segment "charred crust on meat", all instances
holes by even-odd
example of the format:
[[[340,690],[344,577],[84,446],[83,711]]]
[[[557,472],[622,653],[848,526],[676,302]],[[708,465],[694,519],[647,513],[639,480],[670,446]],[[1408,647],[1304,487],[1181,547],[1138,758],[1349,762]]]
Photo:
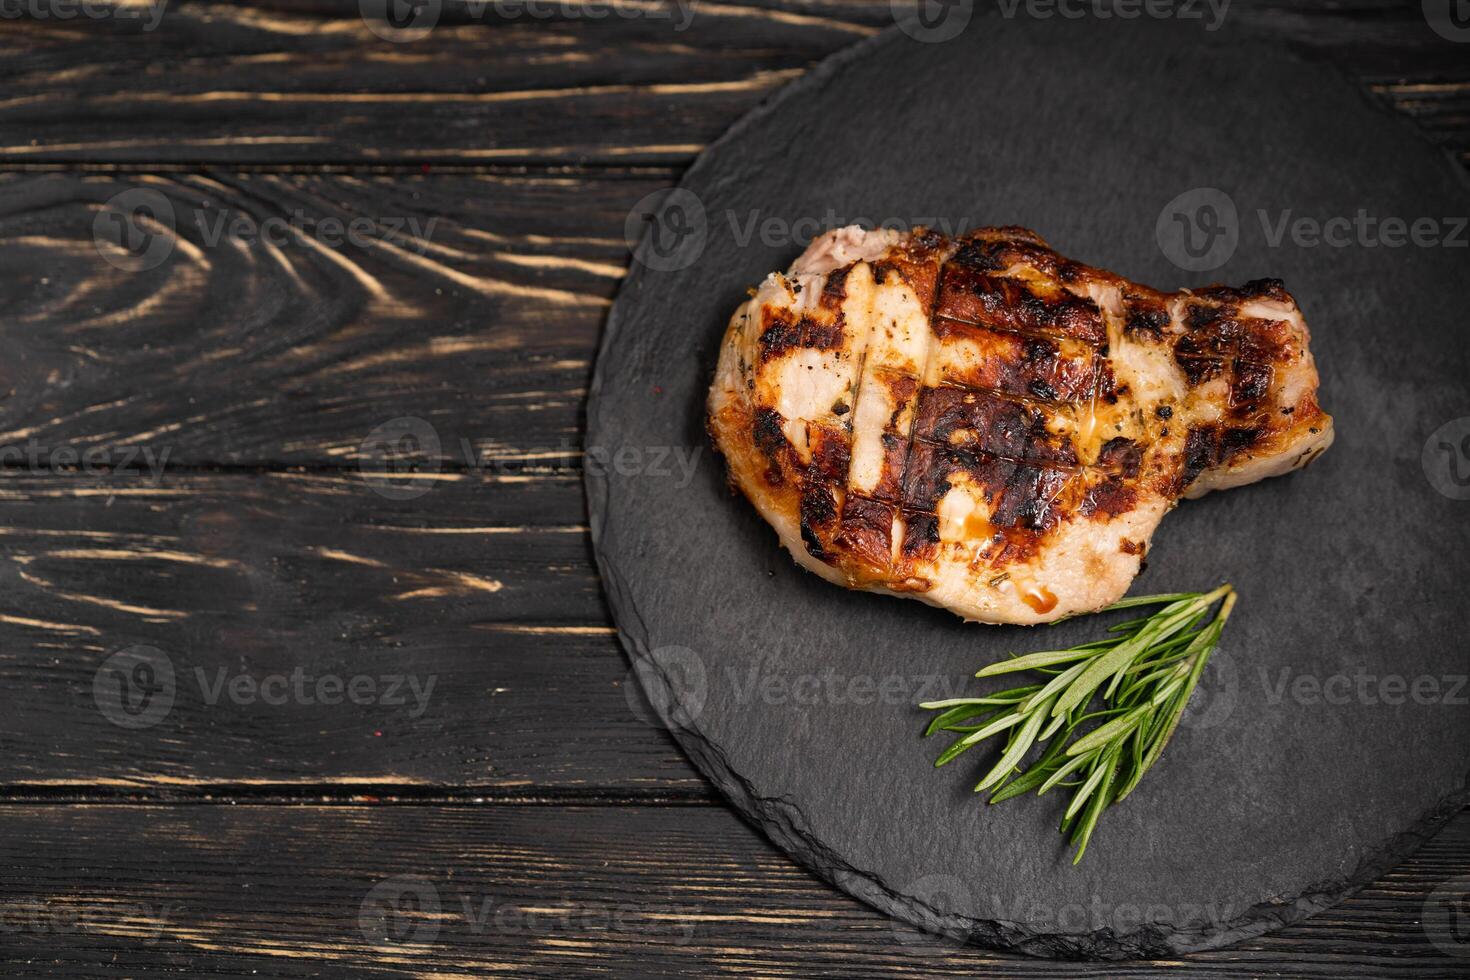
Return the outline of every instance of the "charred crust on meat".
[[[905,435],[892,432],[884,432],[880,437],[883,454],[882,464],[879,480],[872,493],[875,498],[891,501],[898,501],[901,497],[909,451],[909,442]]]
[[[863,566],[879,575],[891,565],[893,520],[894,510],[890,505],[855,494],[849,494],[844,502],[838,533],[834,539],[834,545],[848,552]]]
[[[827,350],[841,349],[845,341],[846,324],[844,314],[839,310],[833,317],[831,322],[824,322],[812,317],[803,317],[799,324],[799,336],[798,345],[804,348]]]
[[[903,557],[912,560],[930,557],[937,552],[940,539],[937,516],[929,513],[906,513],[904,535],[899,549]]]
[[[1234,363],[1230,395],[1230,408],[1236,413],[1253,410],[1259,406],[1269,393],[1273,375],[1270,367],[1237,359]]]
[[[768,306],[762,309],[762,321],[764,328],[759,338],[760,356],[762,363],[782,355],[800,344],[801,327],[799,322],[795,321],[787,311]]]
[[[1049,465],[1072,466],[1078,463],[1075,449],[1069,439],[1049,431],[1049,415],[1040,408],[984,391],[943,386],[925,389],[919,395],[914,428],[915,443],[927,442],[982,451],[992,456]]]
[[[953,261],[945,266],[941,276],[936,315],[997,329],[1026,334],[1048,334],[1072,337],[1097,346],[1106,341],[1106,333],[1100,310],[1091,299],[1058,289],[1051,295],[1041,295],[1029,284],[1016,279],[987,275]]]
[[[839,310],[847,295],[846,280],[853,267],[849,265],[834,270],[827,275],[821,298],[821,305],[833,310]]]
[[[1142,447],[1132,440],[1122,436],[1110,438],[1100,449],[1095,466],[1100,470],[1132,479],[1137,477],[1140,469],[1143,455]]]
[[[1224,362],[1216,359],[1181,357],[1176,354],[1176,362],[1184,374],[1187,384],[1191,387],[1197,387],[1206,383],[1221,375],[1224,371]]]
[[[975,353],[949,381],[959,385],[1055,402],[1080,401],[1091,397],[1099,372],[1099,364],[1090,346],[1046,336],[1016,333],[937,316],[934,321],[934,333],[941,341],[953,338],[962,342]]]
[[[1111,519],[1134,508],[1136,501],[1136,489],[1118,477],[1111,476],[1086,490],[1078,511],[1084,516],[1089,517],[1100,515]]]
[[[1071,476],[1066,471],[998,460],[996,478],[1005,477],[999,502],[992,512],[990,522],[998,527],[1007,528],[1016,527],[1038,532],[1049,530],[1059,522],[1060,516],[1056,501]]]
[[[1194,332],[1208,329],[1218,323],[1229,315],[1229,311],[1219,305],[1197,302],[1193,302],[1186,305],[1183,321],[1187,330]]]
[[[771,409],[762,407],[755,410],[752,428],[752,439],[754,444],[767,458],[769,464],[765,476],[768,483],[773,486],[780,486],[783,482],[781,455],[791,447],[782,428],[783,420],[779,413]]]
[[[973,238],[962,243],[950,260],[952,263],[970,267],[981,272],[1003,272],[1006,266],[1001,257],[1006,243],[978,238]]]
[[[1217,465],[1221,460],[1219,444],[1219,432],[1216,426],[1191,426],[1187,431],[1183,455],[1183,466],[1180,476],[1179,488],[1182,490],[1192,484],[1204,471]]]
[[[807,468],[808,476],[817,478],[825,482],[835,484],[845,479],[850,465],[850,444],[845,433],[814,423],[808,423],[808,444],[811,451],[811,462]]]
[[[1264,429],[1255,427],[1231,427],[1223,430],[1220,434],[1220,449],[1221,461],[1227,462],[1236,456],[1246,452],[1258,444],[1264,434]]]
[[[826,548],[817,532],[817,528],[831,525],[837,518],[837,507],[831,487],[821,482],[809,481],[803,485],[799,506],[800,534],[807,550],[814,558],[829,564],[835,564],[837,556]]]
[[[1239,287],[1218,284],[1190,291],[1197,298],[1211,301],[1227,306],[1236,306],[1253,301],[1264,300],[1290,303],[1293,299],[1286,290],[1282,280],[1274,278],[1262,278],[1250,281]]]
[[[1055,505],[1072,475],[1067,470],[996,456],[981,450],[967,450],[916,442],[905,479],[903,502],[906,510],[927,514],[936,513],[940,502],[951,490],[957,477],[978,490],[988,507],[988,524],[1000,529],[1045,532],[1061,520],[1061,509]]]
[[[890,420],[890,424],[895,423],[897,415],[901,414],[902,408],[914,395],[917,391],[919,386],[917,379],[910,376],[888,372],[883,372],[881,379],[888,390],[894,404],[898,406]]]
[[[1319,440],[1293,447],[1330,424],[1315,402],[1316,379],[1296,305],[1278,280],[1163,293],[1065,258],[1023,228],[986,228],[955,239],[917,228],[906,237],[883,236],[877,256],[806,278],[804,296],[778,276],[772,305],[748,304],[733,323],[722,351],[723,389],[711,389],[711,404],[733,400],[711,420],[727,444],[738,487],[777,525],[801,562],[853,587],[905,592],[945,589],[935,600],[960,610],[971,597],[955,596],[1026,564],[1041,573],[1048,540],[1064,541],[1085,590],[1141,567],[1153,521],[1189,486],[1228,487],[1269,470],[1272,455],[1299,465],[1323,451]],[[868,283],[863,261],[894,312],[873,314],[851,302]],[[1018,596],[1011,592],[980,603],[979,619],[992,600],[1007,618]],[[922,315],[930,333],[898,320],[900,306]],[[864,354],[862,335],[884,338],[884,355]],[[800,348],[824,353],[780,361]]]
[[[1133,339],[1145,339],[1151,342],[1156,342],[1161,339],[1164,329],[1168,326],[1170,318],[1167,310],[1162,303],[1146,305],[1140,302],[1130,302],[1127,307],[1124,322],[1124,335]]]

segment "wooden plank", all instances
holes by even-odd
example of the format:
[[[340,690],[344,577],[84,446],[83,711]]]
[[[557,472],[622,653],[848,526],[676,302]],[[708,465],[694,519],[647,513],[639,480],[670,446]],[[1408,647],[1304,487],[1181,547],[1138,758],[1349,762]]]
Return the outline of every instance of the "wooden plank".
[[[13,792],[85,790],[200,794],[231,784],[269,793],[306,785],[389,793],[471,792],[505,794],[671,792],[704,794],[703,783],[625,687],[629,670],[606,619],[589,553],[579,482],[568,478],[447,474],[407,501],[379,493],[377,479],[351,473],[187,473],[100,477],[0,475],[0,682],[8,693],[0,721],[0,783]]]
[[[385,421],[409,415],[432,425],[446,467],[576,467],[582,402],[599,331],[628,258],[621,231],[630,209],[669,177],[320,176],[234,175],[143,176],[48,174],[0,177],[0,251],[8,263],[0,303],[11,326],[0,333],[0,455],[5,466],[26,466],[32,446],[47,467],[51,451],[149,447],[171,465],[356,464],[364,440]]]
[[[1433,893],[1465,895],[1466,879],[1447,881],[1470,860],[1470,814],[1463,814],[1405,865],[1334,908],[1273,935],[1223,951],[1156,963],[1082,964],[1036,960],[959,947],[896,924],[806,875],[725,810],[713,807],[409,806],[33,805],[0,806],[0,859],[8,871],[0,885],[0,961],[29,977],[85,978],[211,974],[274,977],[686,976],[724,973],[779,977],[823,975],[992,976],[1051,978],[1147,977],[1185,973],[1190,977],[1463,978],[1467,939],[1420,925],[1426,899]],[[1056,909],[1058,922],[1073,921],[1082,910]]]
[[[7,94],[0,102],[0,162],[360,163],[683,163],[745,111],[809,64],[892,21],[886,2],[831,4],[786,11],[720,2],[675,5],[632,0],[532,7],[539,15],[508,15],[512,6],[482,4],[483,16],[472,16],[465,4],[445,3],[439,25],[419,41],[397,44],[374,34],[352,2],[299,5],[212,3],[171,4],[154,31],[144,31],[153,5],[132,3],[138,17],[13,19],[0,37],[0,63],[6,64]]]
[[[152,31],[156,0],[132,0],[115,8],[130,16],[11,19],[0,39],[7,94],[0,101],[0,163],[39,163],[374,165],[683,165],[743,113],[822,57],[894,23],[887,0],[760,4],[709,0],[676,6],[656,0],[590,0],[533,6],[533,17],[522,3],[443,3],[438,25],[419,40],[396,44],[370,31],[355,0],[296,3],[171,3]],[[1449,83],[1431,99],[1405,92],[1405,104],[1439,120],[1461,151],[1469,145],[1470,76],[1460,47],[1430,31],[1417,5],[1376,0],[1337,10],[1314,4],[1234,1],[1228,8],[1229,25],[1255,27],[1322,52],[1360,77],[1378,82]],[[32,0],[23,9],[75,8],[74,0]],[[111,9],[98,0],[87,9]]]

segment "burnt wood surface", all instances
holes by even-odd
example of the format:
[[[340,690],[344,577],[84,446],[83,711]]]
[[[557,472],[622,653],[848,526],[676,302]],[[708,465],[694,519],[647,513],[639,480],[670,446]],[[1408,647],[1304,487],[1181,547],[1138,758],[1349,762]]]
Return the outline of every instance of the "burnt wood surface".
[[[1460,814],[1404,865],[1331,910],[1263,939],[1180,961],[1105,966],[1031,961],[917,936],[809,877],[728,812],[642,705],[607,617],[590,554],[581,484],[583,399],[604,317],[628,262],[624,218],[738,117],[824,56],[893,23],[888,1],[700,3],[683,31],[639,0],[545,8],[545,17],[445,3],[440,25],[420,41],[392,44],[371,32],[351,2],[172,3],[153,30],[139,2],[103,17],[41,0],[0,22],[0,317],[0,672],[8,695],[0,715],[0,969],[12,976],[436,976],[713,973],[1100,976],[1465,976],[1470,942],[1433,926],[1444,900],[1470,891],[1470,815]],[[1230,13],[1315,51],[1420,123],[1427,136],[1470,163],[1470,47],[1436,36],[1416,3],[1236,3]],[[143,650],[173,671],[172,704],[129,728],[111,721],[97,690],[111,657]],[[161,196],[172,213],[157,266],[139,270],[97,227],[108,200],[139,189]],[[270,698],[299,671],[304,683],[362,678],[374,688],[360,699]],[[222,217],[258,230],[271,218],[294,223],[282,238],[219,236]],[[366,218],[351,242],[324,244],[323,229]]]

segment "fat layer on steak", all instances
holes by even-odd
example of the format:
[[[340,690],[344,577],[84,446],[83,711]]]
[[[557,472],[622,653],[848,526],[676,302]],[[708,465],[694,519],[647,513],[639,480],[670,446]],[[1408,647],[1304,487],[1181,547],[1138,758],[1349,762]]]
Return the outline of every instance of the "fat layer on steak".
[[[1295,470],[1325,451],[1333,439],[1332,420],[1317,405],[1318,376],[1308,345],[1309,331],[1291,296],[1276,279],[1165,294],[1060,256],[1027,229],[986,227],[954,240],[920,228],[908,233],[847,227],[819,236],[785,274],[771,274],[729,321],[708,403],[710,432],[728,464],[732,483],[746,495],[802,566],[842,586],[916,598],[976,621],[1033,624],[1103,607],[1121,597],[1140,568],[1156,526],[1181,496],[1194,497]]]

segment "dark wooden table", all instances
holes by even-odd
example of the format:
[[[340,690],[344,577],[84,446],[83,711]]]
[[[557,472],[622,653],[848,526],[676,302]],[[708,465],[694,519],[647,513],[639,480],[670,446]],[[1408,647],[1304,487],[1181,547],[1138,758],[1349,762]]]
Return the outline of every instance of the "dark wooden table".
[[[888,0],[701,2],[689,24],[644,0],[479,11],[451,2],[425,38],[395,43],[370,32],[355,2],[171,3],[159,22],[157,6],[37,0],[5,6],[0,28],[0,464],[0,794],[0,959],[8,976],[395,976],[755,974],[1120,975],[1119,966],[1033,962],[914,935],[810,877],[734,816],[638,707],[591,562],[580,477],[582,405],[601,326],[628,259],[623,222],[636,201],[672,184],[703,144],[813,62],[892,23]],[[1329,911],[1257,941],[1179,962],[1126,964],[1130,974],[1453,977],[1470,975],[1470,936],[1422,928],[1424,904],[1470,892],[1470,816],[1459,814],[1408,863]],[[1470,45],[1440,38],[1416,4],[1236,4],[1230,14],[1324,52],[1465,160],[1470,155]]]

